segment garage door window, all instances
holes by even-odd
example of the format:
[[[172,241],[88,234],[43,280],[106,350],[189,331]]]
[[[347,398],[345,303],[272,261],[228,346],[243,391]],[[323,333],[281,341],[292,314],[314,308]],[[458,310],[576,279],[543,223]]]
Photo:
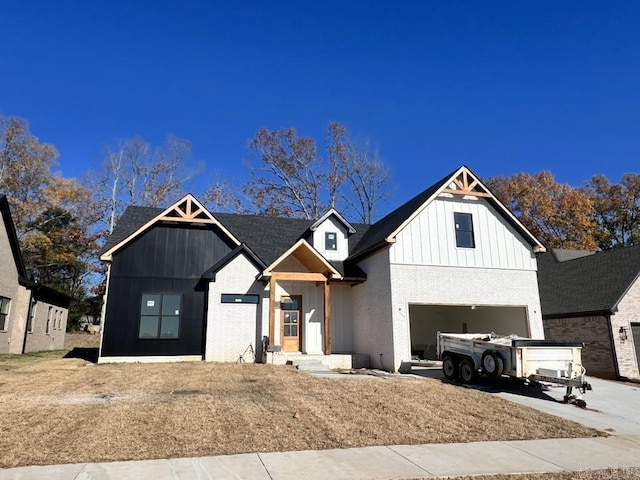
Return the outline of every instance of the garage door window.
[[[457,247],[468,248],[475,248],[472,215],[467,213],[458,213],[454,213],[454,218],[456,238],[456,243]]]

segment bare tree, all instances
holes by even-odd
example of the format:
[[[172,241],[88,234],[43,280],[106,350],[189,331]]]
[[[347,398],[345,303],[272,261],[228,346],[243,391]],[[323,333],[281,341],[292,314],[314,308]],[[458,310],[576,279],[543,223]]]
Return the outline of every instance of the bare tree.
[[[186,171],[186,164],[190,153],[191,145],[190,141],[169,135],[164,145],[154,148],[140,136],[119,141],[106,149],[103,170],[93,179],[86,180],[96,193],[97,201],[103,206],[108,233],[112,232],[117,219],[128,205],[134,204],[155,207],[168,204],[183,195],[182,185],[195,175],[195,171]]]
[[[389,175],[377,152],[371,150],[368,142],[359,145],[349,137],[346,127],[337,122],[329,122],[327,136],[327,159],[318,157],[316,143],[313,138],[298,136],[294,128],[276,130],[260,129],[249,144],[249,151],[259,163],[258,169],[249,163],[250,179],[242,188],[249,204],[248,209],[256,213],[312,219],[318,218],[330,207],[343,208],[357,217],[361,221],[369,223],[374,219],[376,206],[390,196],[389,185]]]
[[[337,122],[330,122],[328,138],[328,153],[334,179],[330,179],[329,188],[335,188],[337,198],[345,214],[353,214],[357,220],[363,223],[372,223],[375,219],[376,207],[391,198],[390,181],[390,175],[379,155],[378,149],[371,149],[370,141],[366,139],[360,143],[354,142],[349,136],[345,127]]]

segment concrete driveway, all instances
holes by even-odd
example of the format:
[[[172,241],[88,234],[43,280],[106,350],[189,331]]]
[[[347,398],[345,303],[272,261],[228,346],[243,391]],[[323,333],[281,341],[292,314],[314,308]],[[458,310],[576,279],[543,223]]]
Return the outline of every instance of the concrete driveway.
[[[562,403],[565,392],[565,386],[551,386],[545,389],[524,385],[518,381],[511,380],[506,377],[498,381],[489,381],[482,379],[476,384],[468,386],[463,384],[460,388],[472,388],[496,395],[507,400],[537,409],[544,412],[575,421],[584,425],[616,435],[640,434],[640,385],[617,382],[590,377],[586,380],[593,386],[593,391],[588,391],[581,397],[587,404],[586,408],[582,409],[574,405]],[[432,367],[413,367],[412,373],[419,376],[441,379],[445,381],[440,368]],[[574,389],[573,393],[579,395],[578,391]]]

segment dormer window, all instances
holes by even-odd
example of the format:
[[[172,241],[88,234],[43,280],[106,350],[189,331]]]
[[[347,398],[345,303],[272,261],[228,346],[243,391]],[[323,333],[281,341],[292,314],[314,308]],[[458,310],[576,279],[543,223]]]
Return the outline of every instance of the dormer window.
[[[337,233],[333,232],[326,232],[325,235],[325,250],[330,250],[334,251],[337,250]]]

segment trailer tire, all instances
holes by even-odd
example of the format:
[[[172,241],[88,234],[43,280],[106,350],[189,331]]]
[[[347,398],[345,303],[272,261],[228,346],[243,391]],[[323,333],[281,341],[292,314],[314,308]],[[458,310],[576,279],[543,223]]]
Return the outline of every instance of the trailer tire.
[[[465,358],[460,362],[459,371],[459,376],[462,382],[468,384],[474,383],[477,378],[478,374],[474,364],[473,360]]]
[[[448,380],[453,380],[457,379],[458,375],[458,367],[459,369],[458,363],[454,357],[450,355],[444,355],[442,362],[442,369],[444,377]]]
[[[491,378],[499,378],[502,374],[504,370],[504,362],[501,356],[497,352],[491,351],[485,351],[482,356],[481,365],[482,363],[482,370],[485,375]]]

